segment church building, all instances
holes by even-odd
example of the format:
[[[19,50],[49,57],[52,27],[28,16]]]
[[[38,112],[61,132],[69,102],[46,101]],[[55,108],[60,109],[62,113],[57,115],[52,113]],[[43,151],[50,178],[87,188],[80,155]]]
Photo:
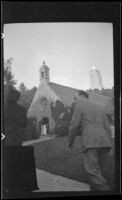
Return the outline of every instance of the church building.
[[[52,116],[51,103],[55,108],[55,103],[58,101],[62,103],[63,104],[65,108],[71,107],[73,102],[74,102],[74,98],[75,94],[78,90],[78,89],[65,86],[55,83],[50,81],[51,76],[50,78],[49,68],[45,63],[45,61],[43,61],[43,65],[41,66],[39,71],[40,75],[40,83],[38,88],[35,94],[29,109],[27,114],[28,118],[32,117],[36,117],[37,121],[41,121],[43,119],[48,119],[49,125],[49,131],[53,131],[53,130],[55,127],[55,121]],[[97,94],[93,92],[88,92],[89,94],[89,98],[92,103],[98,104],[103,107],[105,107],[107,104],[109,100],[109,98],[99,94]]]

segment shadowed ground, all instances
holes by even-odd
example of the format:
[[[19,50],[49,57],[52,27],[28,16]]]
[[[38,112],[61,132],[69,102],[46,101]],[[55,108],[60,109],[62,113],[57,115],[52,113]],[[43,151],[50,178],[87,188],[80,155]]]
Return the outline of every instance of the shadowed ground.
[[[66,141],[67,141],[66,137],[61,137],[50,140],[48,140],[33,144],[34,148],[36,164],[36,168],[47,171],[54,174],[69,178],[86,183],[88,183],[88,178],[86,173],[84,169],[82,158],[81,150],[80,137],[78,136],[77,135],[73,150],[71,151],[66,148]],[[107,180],[109,185],[113,188],[114,186],[114,156],[106,156],[105,159],[105,163],[103,163],[102,170],[104,176]]]

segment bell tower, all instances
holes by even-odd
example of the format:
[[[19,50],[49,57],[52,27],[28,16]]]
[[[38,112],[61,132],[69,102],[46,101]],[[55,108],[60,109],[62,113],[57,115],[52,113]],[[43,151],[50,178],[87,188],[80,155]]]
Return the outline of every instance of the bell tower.
[[[49,72],[49,68],[45,63],[45,61],[43,61],[43,65],[41,66],[39,72],[40,70],[40,83],[42,80],[46,80],[48,84],[49,80],[50,82]]]

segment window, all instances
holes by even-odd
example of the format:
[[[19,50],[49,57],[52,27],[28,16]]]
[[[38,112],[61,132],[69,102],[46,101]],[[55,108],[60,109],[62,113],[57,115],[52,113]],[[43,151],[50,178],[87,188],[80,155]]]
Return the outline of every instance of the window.
[[[45,71],[45,75],[48,76],[48,71]]]
[[[44,72],[41,72],[41,77],[44,78]]]

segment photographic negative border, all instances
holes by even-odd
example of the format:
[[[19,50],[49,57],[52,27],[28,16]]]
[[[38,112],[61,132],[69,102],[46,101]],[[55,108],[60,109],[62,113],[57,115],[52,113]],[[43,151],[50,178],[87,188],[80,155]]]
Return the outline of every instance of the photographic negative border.
[[[113,195],[120,194],[120,167],[121,169],[120,162],[121,157],[120,126],[120,97],[121,93],[120,92],[120,85],[121,79],[120,74],[121,70],[120,63],[121,62],[120,53],[120,2],[90,2],[49,2],[43,2],[37,1],[39,2],[31,1],[30,2],[24,1],[21,2],[17,1],[13,2],[3,1],[2,4],[2,34],[3,30],[5,24],[16,23],[27,23],[60,22],[104,22],[113,24],[113,32],[114,56],[113,54],[114,60],[114,86],[115,108],[115,131],[116,135],[115,140],[115,166],[116,182],[116,186],[115,190],[107,194]],[[65,196],[72,196],[93,195],[105,195],[105,192],[101,193],[93,192],[62,192],[64,193],[58,192],[51,193],[47,192],[40,192],[42,193],[25,194],[24,196],[18,195],[23,198],[33,197],[38,198],[42,197]],[[4,51],[3,42],[4,38],[2,38],[2,46],[1,63],[2,69],[1,67],[2,72],[1,85],[3,85],[3,72],[4,54],[3,49]],[[3,99],[4,95],[1,96],[2,102],[1,106],[2,114],[2,133],[4,133],[4,113],[2,108],[4,107],[3,103]],[[9,196],[5,196],[8,194],[3,194],[3,198],[12,198],[16,196],[14,193]],[[4,94],[3,87],[1,93]]]

